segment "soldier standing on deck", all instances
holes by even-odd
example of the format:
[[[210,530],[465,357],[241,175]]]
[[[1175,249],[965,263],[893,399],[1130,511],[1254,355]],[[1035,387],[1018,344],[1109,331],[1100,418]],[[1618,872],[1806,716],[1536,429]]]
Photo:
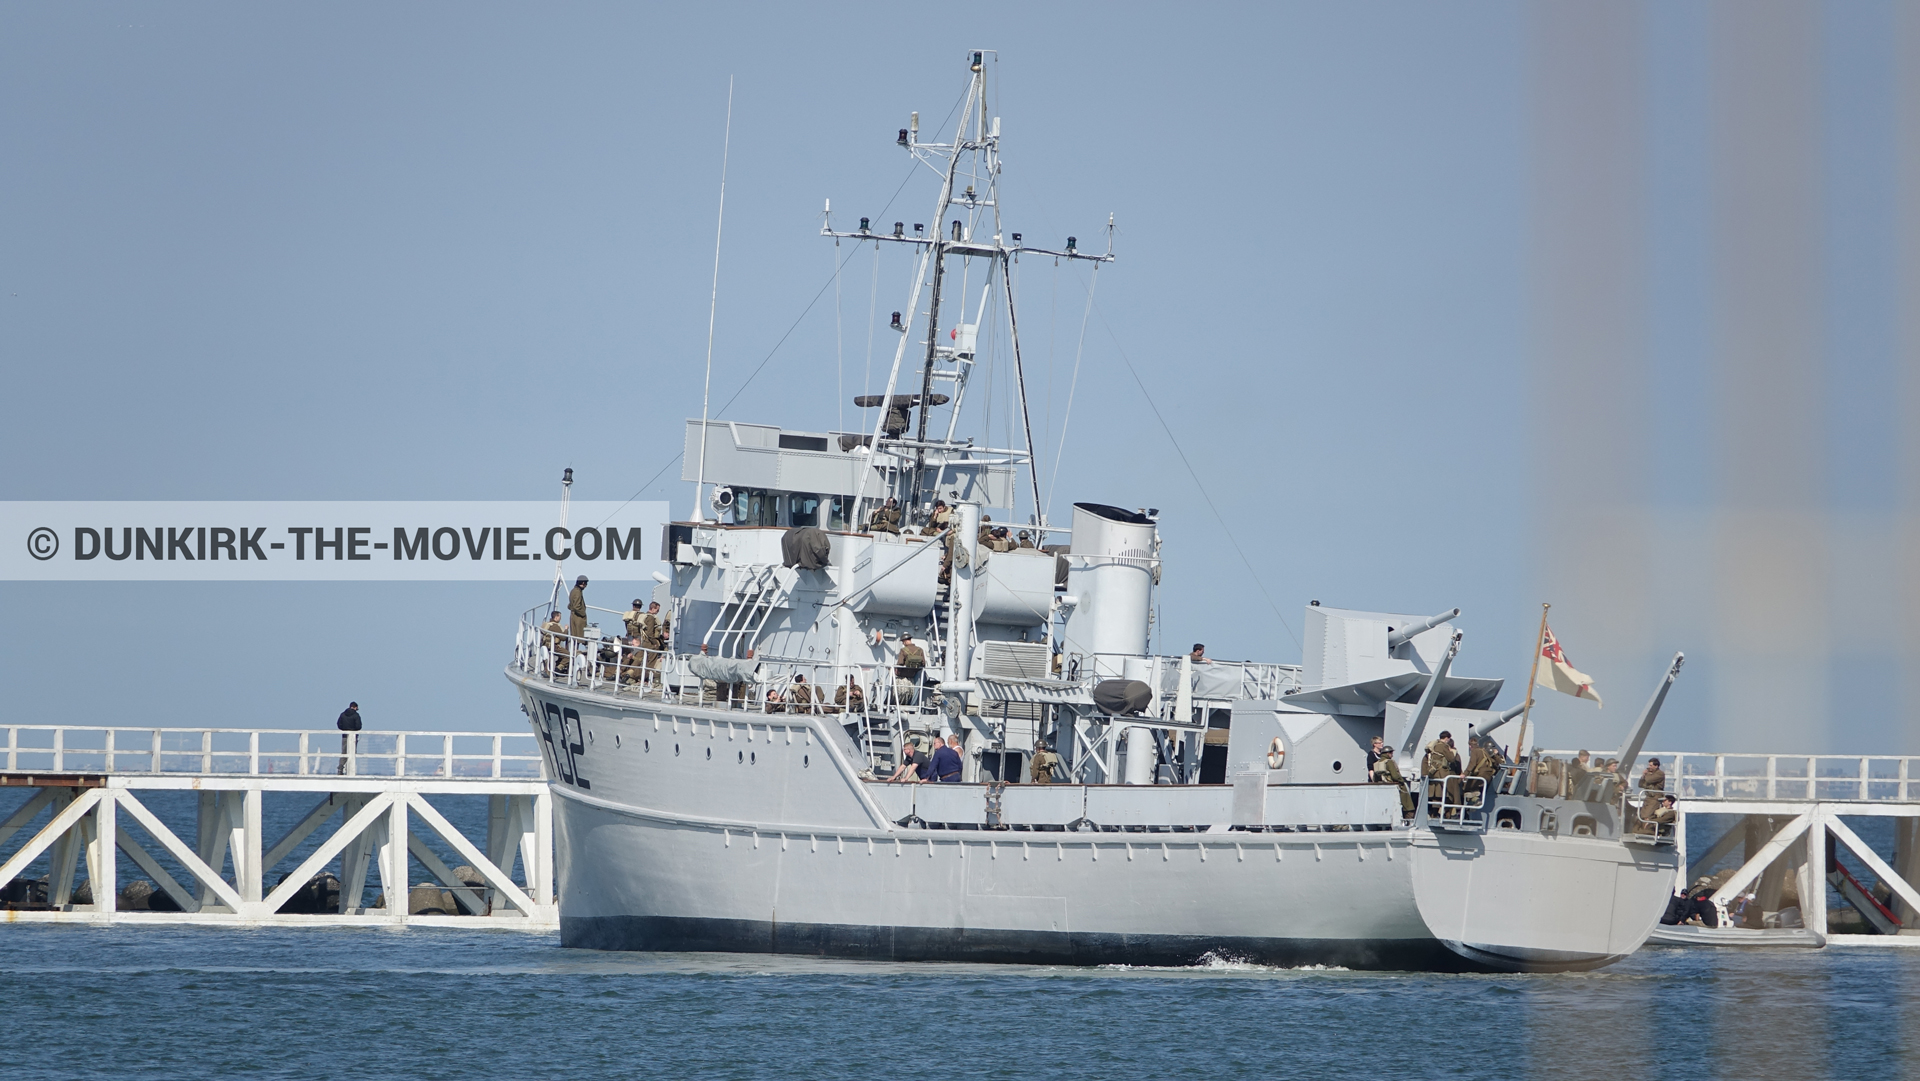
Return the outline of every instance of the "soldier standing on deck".
[[[571,638],[580,638],[584,636],[587,624],[587,607],[584,597],[584,589],[588,583],[588,579],[584,574],[577,578],[573,589],[569,592],[568,609],[570,616],[568,633]]]
[[[896,700],[904,703],[912,701],[926,665],[926,656],[909,635],[902,634],[900,647],[895,659]]]
[[[1036,742],[1036,748],[1030,760],[1030,771],[1032,783],[1043,784],[1052,783],[1052,772],[1060,767],[1061,761],[1060,757],[1050,749],[1044,740]]]
[[[646,662],[648,669],[655,673],[662,667],[670,638],[669,621],[660,616],[659,602],[651,602],[641,622],[640,641],[646,652]]]
[[[1641,786],[1644,798],[1639,813],[1640,823],[1649,823],[1653,821],[1655,814],[1659,808],[1661,799],[1665,794],[1666,776],[1658,758],[1651,758],[1641,778]]]
[[[1428,799],[1444,798],[1449,802],[1457,802],[1460,791],[1460,783],[1456,776],[1461,773],[1461,760],[1450,732],[1442,731],[1437,739],[1428,745],[1421,773],[1429,780]]]
[[[1373,779],[1378,783],[1393,784],[1398,787],[1401,807],[1403,817],[1412,816],[1414,809],[1414,803],[1406,780],[1394,762],[1392,746],[1382,744],[1373,769]]]

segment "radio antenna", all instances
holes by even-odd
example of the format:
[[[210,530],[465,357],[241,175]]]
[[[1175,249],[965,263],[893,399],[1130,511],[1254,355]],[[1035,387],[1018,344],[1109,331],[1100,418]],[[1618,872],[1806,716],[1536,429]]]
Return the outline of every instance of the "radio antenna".
[[[730,76],[723,144],[723,163],[720,187],[719,209],[716,227],[716,243],[710,305],[710,314],[700,436],[700,450],[692,521],[704,521],[704,469],[706,453],[714,336],[717,311],[717,287],[724,219],[725,188],[730,146],[730,126],[734,84],[734,77]]]

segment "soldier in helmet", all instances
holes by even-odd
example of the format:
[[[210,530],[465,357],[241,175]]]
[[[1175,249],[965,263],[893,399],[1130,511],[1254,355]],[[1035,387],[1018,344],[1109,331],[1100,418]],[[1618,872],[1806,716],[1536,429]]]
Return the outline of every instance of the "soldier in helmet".
[[[1397,785],[1399,792],[1399,796],[1403,818],[1411,816],[1414,811],[1414,801],[1405,778],[1401,773],[1393,757],[1393,748],[1383,743],[1380,747],[1378,757],[1375,762],[1372,775],[1376,783]]]
[[[1036,547],[1031,538],[1029,532],[1025,530],[1018,531],[1018,542],[1017,547],[1025,549],[1032,549]]]

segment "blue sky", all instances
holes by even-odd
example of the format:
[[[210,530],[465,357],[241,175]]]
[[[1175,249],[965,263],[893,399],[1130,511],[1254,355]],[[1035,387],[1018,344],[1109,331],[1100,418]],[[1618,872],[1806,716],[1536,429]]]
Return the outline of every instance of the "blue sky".
[[[1528,445],[1539,429],[1529,358],[1534,66],[1530,7],[1486,5],[971,6],[965,20],[898,6],[0,5],[0,350],[8,376],[0,499],[516,499],[549,497],[570,464],[579,498],[690,498],[675,469],[642,488],[679,450],[682,419],[698,413],[727,79],[736,94],[713,377],[718,405],[773,351],[726,415],[816,429],[834,426],[865,365],[873,258],[858,252],[842,272],[838,347],[831,286],[835,247],[816,235],[825,198],[842,224],[882,211],[910,169],[891,137],[914,109],[932,124],[961,92],[967,48],[997,48],[1009,226],[1038,244],[1096,237],[1115,214],[1119,261],[1101,271],[1060,479],[1061,498],[1162,508],[1168,565],[1160,626],[1169,652],[1203,638],[1217,655],[1294,661],[1303,604],[1422,612],[1464,607],[1466,674],[1520,677],[1540,594]],[[377,727],[495,728],[519,721],[500,675],[524,591],[488,585],[27,585],[0,583],[0,667],[31,715],[74,722],[322,726],[353,696]],[[1822,8],[1828,268],[1833,505],[1890,512],[1895,453],[1892,114],[1891,4]],[[1642,7],[1652,402],[1648,506],[1711,506],[1708,258],[1699,211],[1712,197],[1706,71],[1716,9],[1685,3]],[[1085,306],[1085,272],[1029,258],[1017,278],[1036,425],[1057,433]],[[1620,703],[1601,718],[1563,711],[1569,735],[1598,740],[1624,725],[1657,671],[1629,650],[1604,679]],[[1671,705],[1675,738],[1709,733],[1710,695],[1683,682]],[[882,252],[876,318],[903,304],[904,257]],[[916,179],[883,218],[924,221],[934,192]],[[1124,351],[1180,445],[1176,452],[1127,370]],[[1578,612],[1561,635],[1580,660]]]

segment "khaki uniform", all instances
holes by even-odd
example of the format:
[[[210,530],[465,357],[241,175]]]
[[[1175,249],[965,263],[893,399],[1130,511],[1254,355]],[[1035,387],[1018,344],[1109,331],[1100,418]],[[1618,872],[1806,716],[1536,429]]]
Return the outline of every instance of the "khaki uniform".
[[[668,643],[668,621],[661,619],[657,614],[649,612],[641,621],[640,643],[647,652],[645,664],[649,669],[657,671],[662,666]]]
[[[813,685],[806,683],[795,683],[789,686],[784,696],[785,703],[789,712],[798,713],[810,713],[815,700]]]
[[[587,608],[582,587],[576,586],[569,592],[568,609],[570,616],[568,634],[577,639],[585,634],[587,623]]]
[[[942,507],[936,509],[930,517],[928,522],[921,530],[922,536],[931,536],[936,535],[948,528],[951,523],[952,517],[951,508]]]
[[[1461,760],[1457,750],[1445,740],[1435,739],[1426,749],[1422,772],[1428,779],[1428,797],[1430,801],[1443,798],[1450,802],[1459,802],[1462,786],[1456,776],[1460,773]]]
[[[1640,780],[1644,798],[1639,811],[1640,822],[1651,822],[1656,820],[1656,813],[1661,805],[1661,800],[1665,793],[1666,775],[1663,770],[1656,767],[1649,766]],[[1651,826],[1643,826],[1642,829],[1651,829]]]
[[[926,665],[925,653],[917,646],[910,643],[902,646],[896,658],[895,668],[896,686],[896,699],[903,701],[912,699]]]
[[[643,638],[643,625],[645,617],[644,609],[635,608],[623,613],[621,617],[627,633],[627,637],[637,639]]]
[[[896,507],[883,506],[874,512],[870,520],[869,532],[900,534],[901,511]]]
[[[541,628],[542,643],[553,655],[553,666],[555,673],[565,673],[568,669],[568,647],[557,611]]]
[[[1422,773],[1429,777],[1449,776],[1459,772],[1461,761],[1457,750],[1444,740],[1436,739],[1427,746]]]
[[[1403,816],[1412,814],[1414,810],[1414,801],[1405,778],[1400,772],[1397,765],[1391,757],[1383,756],[1375,763],[1374,774],[1379,783],[1386,783],[1398,786]]]
[[[1030,770],[1033,783],[1044,784],[1052,783],[1053,770],[1060,768],[1061,760],[1057,754],[1049,750],[1035,751],[1030,761]]]
[[[837,689],[834,697],[835,705],[850,713],[860,713],[865,711],[864,693],[862,689],[856,685],[850,687],[844,685]]]
[[[1034,549],[1036,546],[1030,538],[1026,537],[1021,537],[1016,546],[1023,549]]]
[[[1468,775],[1490,780],[1495,776],[1497,765],[1494,758],[1483,745],[1477,745],[1473,750],[1469,760]]]

